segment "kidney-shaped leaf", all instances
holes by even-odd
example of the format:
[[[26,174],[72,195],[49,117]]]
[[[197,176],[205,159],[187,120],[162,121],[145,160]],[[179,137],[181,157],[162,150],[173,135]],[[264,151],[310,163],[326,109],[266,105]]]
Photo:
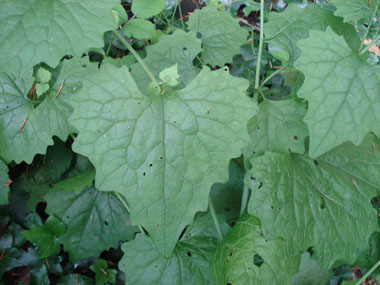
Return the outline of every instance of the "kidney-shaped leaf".
[[[143,225],[162,251],[169,254],[174,247],[183,228],[191,222],[195,213],[207,209],[207,198],[211,185],[216,182],[225,182],[228,178],[228,168],[229,160],[240,155],[240,149],[248,143],[247,122],[257,108],[244,94],[249,83],[244,79],[232,77],[226,69],[211,71],[206,67],[184,89],[149,97],[141,93],[125,67],[118,69],[110,65],[105,65],[98,74],[85,80],[84,86],[75,98],[74,109],[71,121],[79,130],[79,134],[73,146],[75,151],[89,157],[96,169],[96,182],[98,189],[106,191],[116,190],[126,196],[130,204],[133,223]]]

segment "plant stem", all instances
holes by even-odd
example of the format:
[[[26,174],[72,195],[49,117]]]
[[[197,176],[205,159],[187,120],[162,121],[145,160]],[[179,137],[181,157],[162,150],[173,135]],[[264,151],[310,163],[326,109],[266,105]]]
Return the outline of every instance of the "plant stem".
[[[255,85],[255,90],[258,90],[259,88],[260,79],[261,61],[263,47],[263,43],[264,37],[263,38],[264,30],[264,0],[260,0],[260,33],[259,46],[257,62],[256,70]]]
[[[116,195],[125,208],[127,209],[128,213],[131,213],[130,209],[128,205],[124,199],[121,195],[120,193],[116,192],[115,193]],[[137,225],[139,229],[142,234],[146,235],[146,234],[143,228],[139,225]]]
[[[125,40],[119,31],[113,31],[114,33],[119,39],[127,48],[133,55],[145,71],[148,75],[152,81],[157,87],[158,85],[158,83],[155,77],[148,67],[142,59],[138,54],[128,42],[129,41]]]
[[[375,271],[380,264],[380,260],[378,261],[377,261],[369,271],[364,275],[360,278],[356,284],[357,285],[359,285],[366,280],[367,277]]]
[[[110,42],[107,49],[105,56],[108,56],[113,42],[115,37],[115,34],[113,34]]]
[[[216,213],[215,209],[210,196],[209,196],[208,200],[209,208],[217,230],[220,240],[223,240],[223,233],[218,219]]]
[[[367,45],[366,46],[365,48],[361,50],[359,54],[362,55],[366,52],[374,45],[380,40],[380,34],[374,39],[373,40],[373,41]]]
[[[246,185],[244,185],[243,193],[242,198],[240,213],[240,216],[242,216],[247,206],[248,202],[249,194],[250,190],[248,186]]]
[[[282,71],[289,65],[287,64],[285,65],[279,69],[274,72],[266,78],[264,79],[260,85],[260,90],[265,84],[265,82],[266,84],[269,80]]]
[[[374,17],[375,18],[378,8],[379,8],[380,0],[378,0],[376,7],[372,16],[368,25],[362,41],[360,46],[359,51],[362,50],[362,49],[364,42],[366,39],[370,30],[371,26],[373,22]],[[360,54],[362,54],[361,52]]]
[[[183,18],[181,5],[179,5],[179,11],[181,22],[182,27],[183,31],[185,31],[185,27]]]

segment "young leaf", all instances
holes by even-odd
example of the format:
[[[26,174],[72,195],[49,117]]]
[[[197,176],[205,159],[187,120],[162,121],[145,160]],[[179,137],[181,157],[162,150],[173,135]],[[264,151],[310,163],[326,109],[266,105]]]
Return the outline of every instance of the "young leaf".
[[[167,68],[160,72],[159,77],[162,81],[163,83],[168,85],[171,86],[176,86],[178,83],[177,79],[179,78],[178,69],[178,64],[176,64],[171,67]]]
[[[40,67],[37,72],[35,78],[35,82],[42,83],[47,83],[49,82],[51,78],[51,72],[42,67]]]
[[[312,246],[316,258],[323,269],[328,269],[338,260],[349,263],[355,261],[358,248],[365,248],[372,233],[378,230],[376,211],[372,207],[370,201],[380,187],[379,179],[380,171],[380,156],[374,156],[373,147],[380,142],[372,136],[368,136],[358,148],[348,142],[316,160],[310,159],[300,155],[268,153],[251,160],[253,168],[247,173],[246,181],[251,186],[252,194],[248,208],[248,213],[258,216],[261,220],[264,237],[283,237],[296,250],[304,251]]]
[[[126,67],[118,69],[110,65],[104,65],[98,74],[86,80],[79,94],[75,97],[74,112],[70,121],[79,129],[79,134],[73,146],[75,151],[89,157],[96,169],[96,184],[99,189],[105,191],[113,190],[122,193],[130,204],[133,224],[142,224],[157,244],[159,249],[167,255],[172,251],[184,227],[192,221],[194,214],[207,208],[207,198],[211,185],[216,182],[225,182],[228,178],[228,168],[229,160],[240,155],[240,149],[248,143],[247,122],[256,111],[256,105],[248,99],[245,93],[248,83],[245,79],[232,77],[226,68],[211,72],[207,67],[183,89],[156,96],[144,96],[137,87]]]
[[[46,213],[59,217],[67,225],[67,230],[64,234],[60,236],[59,240],[64,246],[65,251],[69,253],[71,260],[75,261],[83,258],[92,257],[98,257],[101,252],[111,247],[117,247],[119,241],[131,239],[136,231],[135,227],[130,226],[129,216],[123,205],[113,193],[109,192],[100,192],[91,187],[85,189],[80,193],[74,192],[69,189],[65,191],[50,191],[45,197],[47,204]]]
[[[54,0],[50,1],[14,0],[3,0],[0,12],[0,54],[0,72],[8,72],[16,76],[25,77],[26,88],[30,88],[32,69],[34,65],[43,62],[53,67],[57,66],[62,57],[66,55],[72,55],[80,57],[88,48],[103,47],[103,35],[105,31],[118,28],[112,16],[112,8],[121,2],[117,0],[78,0],[68,1]]]
[[[305,74],[305,81],[299,92],[298,96],[308,100],[308,111],[304,121],[307,123],[310,135],[310,156],[314,158],[343,143],[349,141],[357,145],[361,142],[365,135],[371,131],[380,136],[380,127],[378,123],[380,116],[379,110],[380,106],[380,70],[370,65],[356,53],[351,50],[343,38],[335,34],[329,27],[326,32],[316,31],[311,31],[308,39],[302,40],[297,44],[303,52],[294,66]]]
[[[96,264],[95,264],[90,267],[93,272],[95,272],[95,280],[97,285],[103,285],[107,283],[107,282],[114,283],[115,283],[116,280],[117,270],[112,269],[108,269],[107,261],[101,259],[99,260],[98,260]]]
[[[135,16],[142,18],[149,18],[154,16],[160,13],[165,7],[165,0],[153,0],[155,1],[147,0],[134,0],[132,3],[132,11]]]
[[[158,43],[147,47],[147,56],[144,60],[145,64],[149,67],[155,76],[158,76],[161,71],[174,65],[177,64],[178,68],[178,72],[180,76],[178,80],[180,87],[184,87],[187,84],[197,75],[200,70],[192,64],[194,59],[202,50],[201,47],[201,40],[197,39],[194,33],[186,33],[181,30],[177,30],[171,35],[162,35]],[[131,74],[140,89],[143,93],[148,93],[148,87],[151,80],[139,63],[137,63],[131,66]]]
[[[66,230],[66,226],[57,218],[51,215],[43,226],[36,226],[29,230],[21,232],[23,233],[21,234],[31,242],[35,244],[39,247],[39,258],[46,258],[50,256],[59,252],[60,250],[60,244],[58,238],[58,236],[62,235]]]
[[[244,149],[245,159],[249,159],[252,158],[254,152],[256,156],[262,154],[266,151],[285,153],[293,152],[301,154],[305,152],[304,141],[308,135],[307,128],[303,121],[303,118],[306,113],[306,105],[298,102],[293,99],[285,99],[287,100],[275,101],[266,100],[259,104],[259,109],[258,114],[249,121],[248,126],[248,130],[251,136],[251,145]]]
[[[8,203],[9,185],[13,182],[9,179],[8,172],[9,170],[7,165],[1,160],[0,161],[0,205],[6,204]]]
[[[148,39],[152,39],[156,34],[155,25],[151,22],[147,20],[141,19],[132,19],[125,25],[123,29],[125,34],[129,37],[133,37],[140,40]]]
[[[201,37],[203,49],[202,57],[205,63],[214,66],[223,66],[227,63],[231,63],[233,56],[240,53],[240,47],[247,42],[248,32],[239,26],[239,20],[232,18],[229,12],[225,11],[220,11],[212,7],[207,7],[200,10],[195,10],[193,14],[189,17],[188,25],[190,30],[194,32],[197,36]]]
[[[343,17],[345,22],[353,22],[358,21],[362,19],[369,19],[374,16],[375,17],[380,17],[380,9],[377,9],[377,13],[375,15],[374,13],[378,5],[380,0],[373,0],[369,1],[365,0],[332,0],[331,3],[333,5],[337,8],[336,12],[334,14],[338,16]]]
[[[291,276],[298,271],[299,257],[297,254],[291,256],[284,240],[280,238],[272,239],[266,239],[262,236],[260,228],[260,223],[258,219],[249,215],[245,215],[238,221],[225,238],[219,245],[213,259],[213,278],[215,284],[290,284]]]

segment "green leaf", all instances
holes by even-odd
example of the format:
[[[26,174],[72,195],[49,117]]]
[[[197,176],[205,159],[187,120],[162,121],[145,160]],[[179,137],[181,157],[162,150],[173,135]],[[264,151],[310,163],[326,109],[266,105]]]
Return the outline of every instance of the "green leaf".
[[[123,244],[122,248],[124,255],[119,264],[119,268],[126,274],[128,283],[135,284],[211,284],[211,261],[217,245],[217,232],[210,213],[203,215],[199,215],[184,234],[183,237],[169,257],[164,257],[158,249],[156,244],[148,237],[140,234],[132,241]],[[227,230],[230,227],[222,220],[223,229]]]
[[[133,37],[140,40],[150,39],[154,38],[156,34],[155,25],[151,22],[147,20],[143,19],[132,19],[125,25],[123,29],[125,34],[129,37]]]
[[[259,109],[258,114],[249,121],[248,126],[248,130],[251,136],[251,145],[243,150],[246,160],[258,155],[262,154],[266,151],[285,153],[293,152],[301,154],[305,152],[304,141],[308,135],[307,128],[303,121],[303,118],[306,113],[306,104],[300,103],[292,99],[285,99],[287,100],[275,101],[266,100],[259,104]]]
[[[176,86],[178,83],[177,79],[179,78],[178,69],[178,64],[176,64],[171,67],[167,68],[160,72],[159,77],[162,81],[163,83],[168,85],[171,86]]]
[[[329,27],[326,32],[311,31],[309,39],[301,40],[298,44],[303,53],[296,62],[295,67],[305,74],[305,81],[299,92],[298,96],[308,100],[308,111],[304,121],[307,123],[310,135],[310,156],[314,158],[343,143],[349,141],[357,145],[361,142],[365,135],[371,131],[380,136],[380,128],[378,122],[380,118],[379,108],[380,104],[380,70],[370,65],[356,53],[351,50],[343,38],[335,34]]]
[[[23,233],[21,234],[31,242],[35,244],[40,248],[39,253],[39,258],[46,258],[50,256],[59,252],[60,250],[60,244],[58,238],[58,236],[62,235],[66,230],[66,226],[57,218],[51,215],[43,226],[38,226],[34,227],[29,230],[21,232]]]
[[[225,11],[220,11],[212,7],[207,7],[200,10],[195,10],[193,14],[189,17],[188,25],[190,30],[194,32],[198,36],[202,38],[202,44],[203,50],[202,57],[205,63],[214,66],[223,66],[227,63],[231,63],[233,56],[240,53],[240,47],[247,42],[248,32],[239,26],[239,20],[231,16],[229,12]]]
[[[221,183],[217,183],[212,186],[210,193],[215,209],[218,214],[224,214],[227,221],[229,222],[239,218],[241,205],[242,195],[244,184],[244,169],[239,160],[234,159],[230,161],[229,172],[229,181],[223,184]]]
[[[364,0],[332,0],[331,3],[333,5],[337,8],[336,12],[334,14],[338,16],[343,17],[345,22],[354,22],[362,19],[366,19],[368,20],[372,17],[380,17],[380,10],[378,9],[376,14],[374,14],[377,5],[379,5],[379,0],[374,0],[370,1]]]
[[[260,3],[256,2],[253,0],[249,0],[244,2],[245,6],[243,9],[243,12],[246,17],[247,17],[253,12],[259,11],[260,9]]]
[[[28,193],[29,196],[26,205],[31,211],[35,211],[38,203],[44,200],[43,197],[48,191],[51,191],[52,187],[61,177],[64,172],[70,167],[73,156],[72,151],[66,147],[64,143],[58,139],[54,138],[54,145],[47,148],[46,156],[43,158],[39,158],[34,160],[32,165],[28,169],[28,175],[24,174],[21,177],[21,189]]]
[[[85,188],[91,186],[95,178],[95,169],[93,168],[77,175],[73,176],[70,177],[59,182],[52,187],[51,191],[70,191],[74,192],[79,193]]]
[[[142,94],[137,87],[126,67],[118,69],[110,65],[104,65],[99,73],[85,81],[84,86],[75,98],[74,111],[70,121],[79,129],[79,134],[73,146],[74,151],[89,157],[96,169],[96,184],[98,189],[105,191],[112,190],[122,193],[130,204],[133,223],[142,225],[158,245],[159,249],[167,255],[173,250],[179,236],[185,226],[191,222],[196,212],[206,210],[209,190],[213,183],[224,182],[228,179],[228,165],[230,158],[240,156],[240,149],[248,143],[247,121],[255,113],[257,106],[246,97],[245,91],[249,83],[244,79],[232,77],[226,68],[211,72],[207,67],[184,89],[149,97]]]
[[[178,65],[179,80],[179,87],[183,87],[191,81],[199,72],[199,68],[193,66],[193,59],[202,51],[201,46],[201,40],[197,39],[194,33],[186,33],[181,30],[177,30],[171,35],[162,35],[158,43],[147,47],[147,56],[144,60],[145,64],[149,67],[153,74],[157,77],[161,71],[176,64]],[[137,63],[131,66],[131,74],[140,89],[143,93],[148,94],[148,87],[151,80],[139,63]]]
[[[261,220],[264,237],[283,237],[296,250],[304,251],[312,246],[316,258],[323,269],[328,269],[338,260],[350,264],[355,261],[357,249],[366,247],[370,236],[373,232],[378,230],[376,211],[372,208],[370,200],[375,196],[380,187],[378,178],[380,174],[380,156],[374,156],[373,145],[380,143],[372,136],[368,136],[358,148],[348,142],[316,160],[310,159],[300,155],[267,153],[250,161],[253,167],[247,174],[246,181],[251,187],[252,193],[248,208],[250,214],[258,216]]]
[[[71,274],[65,275],[59,279],[57,285],[65,285],[69,284],[82,285],[92,285],[94,284],[94,280],[84,275],[82,275],[77,273],[75,274]]]
[[[9,178],[8,173],[9,170],[7,165],[1,160],[0,161],[0,205],[7,204],[8,204],[8,197],[10,189],[9,187],[9,183],[11,182]]]
[[[324,284],[330,278],[330,273],[321,269],[317,261],[312,259],[309,252],[306,252],[301,255],[301,261],[298,273],[292,276],[291,281],[291,285],[311,285]]]
[[[292,65],[295,59],[297,59],[301,53],[300,49],[297,46],[297,42],[308,37],[311,30],[326,30],[327,26],[331,26],[335,32],[345,36],[349,41],[352,48],[359,48],[360,44],[360,41],[353,26],[343,23],[341,18],[335,17],[328,11],[320,8],[316,4],[311,4],[301,9],[297,4],[292,3],[287,6],[284,12],[270,12],[268,21],[264,26],[265,37],[268,43],[281,48],[289,54],[289,60]]]
[[[37,98],[41,98],[39,97],[48,91],[50,87],[49,84],[39,83],[37,83],[36,86],[36,92]]]
[[[112,10],[112,14],[116,23],[120,26],[121,25],[125,23],[128,19],[128,15],[125,10],[123,6],[121,4],[117,4]]]
[[[154,16],[160,13],[165,7],[165,0],[153,0],[155,1],[147,0],[134,0],[132,3],[132,11],[135,16],[142,18],[149,18]]]
[[[40,67],[37,72],[35,78],[35,82],[40,83],[48,83],[50,81],[51,77],[51,72],[46,69],[42,67]]]
[[[290,284],[290,277],[298,271],[299,258],[297,255],[291,256],[284,240],[280,238],[272,239],[266,239],[262,236],[260,228],[260,223],[258,219],[249,215],[245,215],[238,221],[225,238],[219,245],[213,259],[213,276],[215,284]]]
[[[113,283],[117,282],[116,281],[117,270],[112,269],[108,269],[107,261],[101,259],[97,261],[97,263],[91,266],[90,267],[93,272],[95,272],[95,278],[96,284],[103,285],[107,283],[108,282]]]
[[[31,0],[3,0],[0,12],[0,24],[2,28],[0,32],[0,72],[9,72],[16,76],[26,78],[26,89],[30,88],[32,71],[33,66],[43,61],[51,67],[56,67],[63,56],[68,55],[80,56],[90,48],[103,47],[103,35],[105,31],[112,30],[117,28],[112,15],[112,8],[121,2],[117,0],[75,0],[71,1],[65,0],[39,1]]]
[[[47,204],[46,212],[50,215],[54,215],[60,218],[66,224],[67,228],[66,233],[60,236],[59,240],[64,246],[65,251],[69,253],[71,260],[75,261],[83,258],[94,257],[98,257],[101,252],[111,247],[117,248],[119,241],[131,239],[136,231],[135,227],[130,226],[129,215],[121,203],[112,192],[100,192],[91,187],[85,189],[80,193],[72,191],[50,191],[45,197]]]

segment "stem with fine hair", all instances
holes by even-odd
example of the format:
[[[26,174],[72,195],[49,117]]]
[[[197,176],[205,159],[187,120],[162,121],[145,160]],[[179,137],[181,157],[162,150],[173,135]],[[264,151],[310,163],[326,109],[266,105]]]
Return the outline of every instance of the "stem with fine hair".
[[[210,196],[209,195],[208,202],[210,211],[215,225],[217,230],[218,235],[220,240],[223,240],[223,233],[218,219],[216,213],[215,209]]]
[[[247,206],[248,202],[249,194],[250,190],[248,186],[246,185],[244,185],[242,199],[240,212],[240,216],[242,216]]]
[[[116,195],[120,201],[126,209],[130,215],[130,212],[131,214],[130,209],[128,205],[124,199],[121,195],[120,193],[116,192],[115,193]],[[146,235],[146,234],[143,228],[139,225],[137,225],[137,226],[142,234]]]
[[[260,81],[260,77],[261,61],[263,47],[264,35],[264,0],[260,0],[260,33],[259,46],[257,62],[256,68],[255,87],[255,93],[257,93],[259,88]]]
[[[365,48],[361,50],[359,54],[362,55],[367,51],[380,40],[380,33],[376,38],[372,40],[372,42],[367,45],[366,46]]]
[[[378,0],[377,4],[372,16],[368,25],[365,33],[363,37],[363,39],[360,46],[359,51],[361,51],[364,44],[364,40],[365,41],[367,37],[371,27],[374,19],[376,16],[377,11],[379,7],[380,1],[380,0]],[[362,53],[360,52],[360,54],[364,54]]]
[[[158,86],[158,83],[155,77],[148,67],[142,59],[138,54],[128,42],[129,41],[125,40],[121,33],[117,30],[118,31],[113,31],[114,33],[118,38],[133,55],[139,63],[155,85]]]

